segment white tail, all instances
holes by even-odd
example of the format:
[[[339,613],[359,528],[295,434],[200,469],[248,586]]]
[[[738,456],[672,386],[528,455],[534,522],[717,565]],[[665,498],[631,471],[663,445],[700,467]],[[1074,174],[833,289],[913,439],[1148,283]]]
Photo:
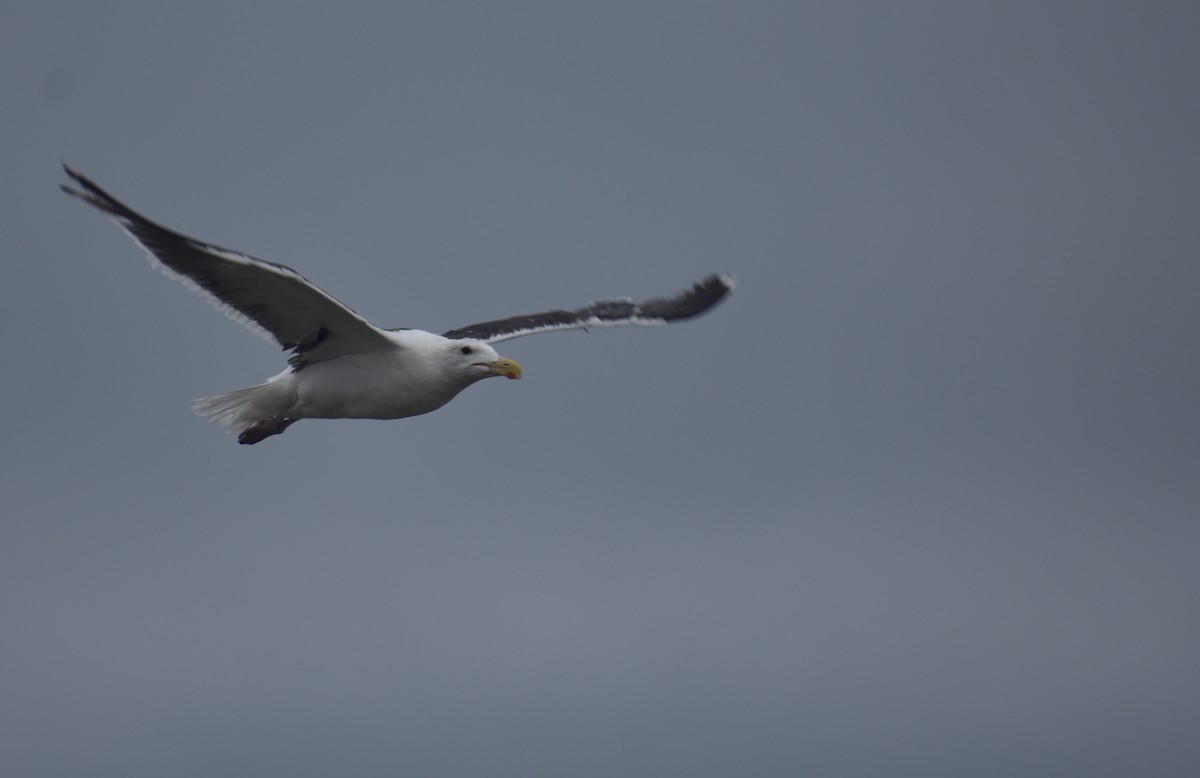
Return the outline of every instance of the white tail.
[[[192,410],[212,424],[216,424],[229,433],[240,431],[260,420],[271,417],[280,412],[279,401],[279,394],[269,382],[259,385],[212,396],[197,399],[192,402]]]

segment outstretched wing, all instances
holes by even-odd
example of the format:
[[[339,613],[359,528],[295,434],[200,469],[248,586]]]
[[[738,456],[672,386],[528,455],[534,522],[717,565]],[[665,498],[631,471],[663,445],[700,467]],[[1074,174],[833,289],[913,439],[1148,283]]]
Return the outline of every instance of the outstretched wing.
[[[64,184],[62,190],[110,215],[149,255],[150,261],[208,298],[213,304],[235,320],[294,354],[288,361],[296,370],[309,363],[357,352],[394,348],[394,342],[382,331],[288,267],[201,242],[156,224],[118,201],[85,176],[64,163],[65,172],[82,187],[82,192]]]
[[[694,317],[714,306],[734,288],[734,281],[730,276],[713,274],[696,283],[689,289],[670,296],[655,298],[638,303],[628,299],[605,300],[594,302],[575,310],[558,310],[480,323],[446,332],[444,338],[473,338],[493,343],[548,331],[618,326],[653,326]]]

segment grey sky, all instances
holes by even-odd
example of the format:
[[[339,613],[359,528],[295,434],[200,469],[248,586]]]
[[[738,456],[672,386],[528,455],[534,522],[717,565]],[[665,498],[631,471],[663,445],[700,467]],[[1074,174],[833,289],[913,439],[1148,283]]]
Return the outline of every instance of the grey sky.
[[[1196,7],[1183,3],[371,3],[297,11],[297,4],[9,2],[0,25],[0,94],[6,107],[0,193],[5,220],[3,468],[0,472],[0,771],[7,775],[1177,775],[1200,770],[1200,508],[1200,264],[1200,55]],[[737,274],[739,290],[710,316],[670,328],[542,335],[504,345],[527,378],[474,386],[437,414],[398,422],[307,421],[255,447],[241,447],[189,413],[188,399],[255,383],[281,369],[282,355],[156,272],[112,223],[59,193],[61,157],[149,216],[189,234],[290,265],[376,323],[436,330],[608,296],[668,293],[713,270]]]

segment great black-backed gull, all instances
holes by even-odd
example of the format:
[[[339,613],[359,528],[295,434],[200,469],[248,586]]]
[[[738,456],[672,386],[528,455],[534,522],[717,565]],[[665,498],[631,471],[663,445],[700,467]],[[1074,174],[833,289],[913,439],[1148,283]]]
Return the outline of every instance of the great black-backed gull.
[[[205,296],[226,314],[292,353],[284,371],[260,385],[196,400],[192,407],[201,416],[238,435],[239,444],[252,444],[285,431],[290,425],[303,418],[395,419],[427,413],[442,407],[470,384],[491,376],[521,377],[521,368],[515,361],[500,356],[490,344],[541,332],[625,325],[656,325],[696,316],[717,304],[734,286],[731,276],[712,274],[677,294],[636,303],[629,299],[597,301],[574,310],[557,310],[480,323],[438,334],[415,329],[384,329],[376,327],[288,267],[195,240],[150,221],[111,196],[89,179],[64,163],[64,170],[83,190],[62,185],[63,190],[108,214],[148,253],[151,262]]]

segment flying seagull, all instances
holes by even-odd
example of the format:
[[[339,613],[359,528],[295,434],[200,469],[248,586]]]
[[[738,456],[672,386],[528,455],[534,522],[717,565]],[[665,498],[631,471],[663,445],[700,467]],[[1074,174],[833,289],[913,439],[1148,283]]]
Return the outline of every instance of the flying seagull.
[[[479,323],[438,334],[415,329],[384,329],[375,326],[288,267],[196,240],[154,223],[117,200],[85,176],[64,163],[64,170],[82,189],[62,184],[62,190],[106,213],[147,251],[150,261],[209,299],[216,307],[290,353],[285,370],[262,384],[193,401],[193,410],[237,436],[240,444],[252,444],[282,432],[303,418],[395,419],[428,413],[442,407],[465,388],[488,376],[522,377],[516,361],[500,356],[491,344],[540,332],[626,325],[657,325],[693,317],[716,305],[735,286],[730,276],[712,274],[677,294],[636,303],[629,299],[601,300],[574,310],[557,310]]]

